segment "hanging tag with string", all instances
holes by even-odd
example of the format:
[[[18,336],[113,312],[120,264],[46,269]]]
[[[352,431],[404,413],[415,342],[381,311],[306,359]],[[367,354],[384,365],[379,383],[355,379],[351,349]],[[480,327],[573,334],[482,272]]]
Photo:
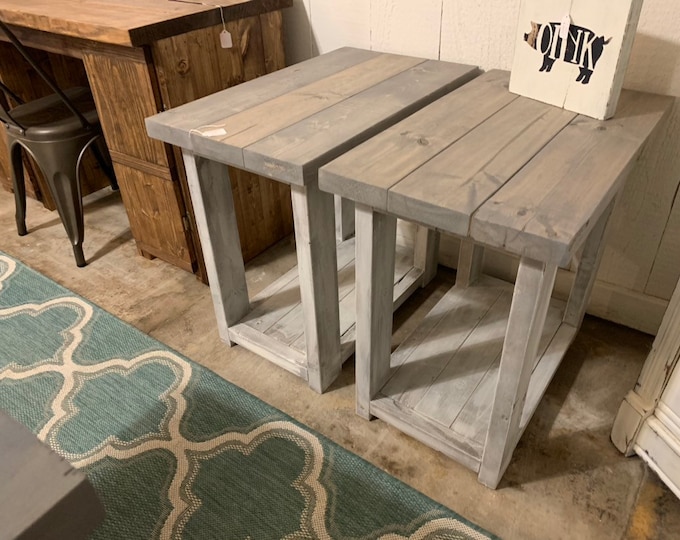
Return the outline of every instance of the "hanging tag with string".
[[[221,47],[227,49],[233,47],[233,42],[232,37],[228,30],[227,31],[223,10],[223,6],[219,4],[212,4],[199,1],[185,0],[168,0],[171,1],[215,7],[218,7],[220,11],[220,15],[223,29],[220,33],[220,43]]]
[[[224,17],[223,8],[222,6],[219,6],[223,29],[220,33],[220,44],[222,48],[227,49],[231,48],[233,46],[233,42],[232,37],[229,31],[227,30]]]

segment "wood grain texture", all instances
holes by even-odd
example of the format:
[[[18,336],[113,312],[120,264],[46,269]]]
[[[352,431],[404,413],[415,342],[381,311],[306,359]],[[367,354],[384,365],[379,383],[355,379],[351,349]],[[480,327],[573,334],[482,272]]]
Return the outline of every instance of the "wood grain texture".
[[[229,329],[229,340],[246,348],[303,379],[308,381],[307,364],[305,355],[287,346],[274,338],[265,335],[249,326],[243,324],[239,324]]]
[[[86,53],[83,57],[107,143],[110,149],[123,200],[129,217],[132,234],[139,247],[147,253],[161,258],[193,273],[196,266],[196,255],[190,230],[185,224],[186,208],[181,186],[171,171],[175,161],[169,148],[161,142],[148,137],[145,130],[144,118],[158,111],[160,101],[154,68],[149,59],[141,62],[124,58]],[[110,91],[113,86],[117,92]]]
[[[409,337],[392,354],[391,363],[392,377],[369,404],[371,413],[456,460],[474,471],[478,470],[483,456],[498,378],[498,372],[513,288],[513,284],[482,275],[479,281],[468,288],[454,287],[440,300]],[[559,361],[564,355],[576,330],[561,323],[565,303],[552,299],[538,344],[536,357],[528,363],[528,369],[531,375],[527,393],[527,403],[521,412],[520,431],[514,432],[511,440],[514,447],[518,435],[525,426],[526,416],[533,413]]]
[[[478,279],[481,273],[484,255],[484,247],[466,239],[460,240],[460,246],[458,264],[456,270],[456,287],[465,288],[475,283]]]
[[[264,13],[259,15],[261,29],[264,60],[266,73],[272,73],[278,70],[285,68],[286,64],[284,43],[283,18],[281,10]]]
[[[491,72],[480,76],[361,145],[348,154],[340,157],[322,168],[319,180],[322,187],[349,199],[356,200],[380,210],[387,211],[387,192],[413,170],[430,159],[516,98],[507,93],[508,74],[501,72]],[[469,103],[478,101],[480,105],[471,107]]]
[[[357,241],[356,286],[356,314],[357,318],[356,363],[356,413],[365,418],[370,418],[370,403],[384,383],[390,373],[390,347],[392,327],[393,280],[396,234],[396,217],[376,212],[363,205],[357,205],[356,210]]]
[[[568,324],[577,329],[581,326],[585,313],[605,246],[605,235],[614,202],[601,215],[585,241],[578,263],[578,267],[565,312],[564,321]]]
[[[132,230],[141,251],[173,263],[180,261],[181,268],[201,270],[202,256],[185,176],[175,169],[178,156],[162,143],[147,137],[143,119],[165,108],[172,107],[283,67],[281,14],[278,10],[291,4],[290,0],[232,1],[221,2],[228,28],[234,35],[235,47],[225,51],[216,45],[222,28],[220,10],[214,6],[159,0],[142,3],[126,0],[104,3],[90,0],[49,3],[39,1],[23,5],[11,0],[0,4],[0,17],[17,26],[20,39],[49,51],[59,51],[83,59],[101,118],[106,138],[118,167],[137,169],[152,185],[162,177],[176,184],[157,191],[167,197],[174,193],[176,201],[137,199],[131,192],[122,196],[133,207],[127,210],[138,218]],[[292,230],[292,213],[287,192],[278,186],[264,186],[260,178],[245,174],[240,193],[260,199],[247,203],[259,209],[264,221],[257,227],[259,243],[243,244],[246,258],[251,258]],[[172,226],[164,236],[158,226],[183,221],[187,234],[181,234]],[[158,208],[176,212],[174,216],[159,218],[155,213]],[[155,221],[156,228],[145,230],[140,224]],[[131,184],[123,182],[126,190]]]
[[[340,346],[337,265],[334,222],[328,217],[334,214],[333,196],[319,190],[316,184],[304,187],[294,186],[291,193],[292,198],[301,300],[304,313],[304,331],[306,343],[308,381],[310,388],[320,393],[326,390],[339,374],[342,364]]]
[[[229,344],[229,327],[234,325],[244,317],[250,308],[243,259],[237,233],[237,225],[228,171],[226,166],[199,157],[195,158],[190,152],[185,151],[183,156],[203,250],[206,257],[205,261],[220,337]]]
[[[349,98],[417,65],[423,63],[422,59],[390,55],[379,55],[373,58],[259,104],[251,107],[247,110],[225,117],[218,117],[209,123],[215,129],[219,128],[227,135],[216,135],[210,138],[194,132],[193,137],[193,149],[204,154],[204,148],[213,148],[214,153],[219,153],[229,163],[236,166],[244,166],[243,149],[265,138]],[[277,174],[275,170],[267,176],[273,177]]]
[[[459,348],[465,343],[471,332],[486,316],[491,307],[495,304],[506,289],[505,284],[487,283],[487,286],[450,291],[446,296],[455,298],[461,309],[451,310],[447,308],[452,302],[444,303],[428,314],[421,330],[411,336],[392,357],[392,365],[396,368],[387,384],[382,388],[381,393],[398,401],[404,406],[412,408],[416,406]]]
[[[375,400],[371,401],[370,406],[371,415],[375,416],[394,426],[402,432],[418,440],[460,463],[475,472],[479,470],[481,456],[483,449],[473,441],[468,440],[445,429],[435,422],[407,408],[403,408],[391,399],[386,397],[378,396]]]
[[[424,287],[428,285],[436,275],[438,264],[438,257],[440,241],[440,234],[434,230],[426,227],[419,226],[417,228],[414,240],[414,267],[423,271],[422,283],[421,286]]]
[[[196,154],[205,158],[263,174],[291,185],[294,214],[301,305],[297,305],[292,277],[276,292],[277,300],[260,302],[255,309],[259,315],[248,315],[243,321],[250,330],[263,332],[269,356],[279,354],[284,363],[287,347],[306,354],[306,374],[310,387],[319,393],[325,391],[339,372],[344,358],[352,352],[354,301],[361,301],[352,291],[353,266],[337,267],[333,223],[334,206],[333,196],[318,189],[316,168],[344,150],[477,74],[476,68],[409,57],[344,49],[288,70],[199,101],[204,108],[201,126],[191,112],[196,104],[158,115],[148,121],[150,132],[167,140],[181,140]],[[390,294],[389,307],[400,304],[422,281],[423,272],[410,262],[405,273],[397,276],[396,299]],[[260,165],[247,157],[262,155],[251,151],[260,144],[272,144],[266,151],[280,158],[279,162]],[[431,276],[435,242],[429,240],[421,262]],[[300,183],[286,173],[286,167],[295,167],[302,162]],[[246,214],[258,223],[264,219],[253,210]],[[392,287],[394,277],[391,272],[387,284]],[[394,257],[394,245],[386,247]],[[288,128],[298,133],[287,134]]]
[[[462,236],[468,235],[471,216],[491,197],[497,192],[558,133],[574,118],[574,114],[524,98],[518,98],[500,110],[481,125],[454,143],[401,181],[388,193],[388,210],[406,218],[411,218],[426,222],[442,230]]]
[[[608,122],[598,122],[524,98],[502,100],[478,122],[449,141],[442,142],[432,156],[416,154],[414,161],[384,183],[388,214],[393,221],[397,216],[456,233],[463,238],[460,262],[461,279],[394,354],[387,370],[384,327],[375,323],[385,318],[386,309],[369,305],[357,306],[357,350],[366,342],[363,363],[357,352],[357,390],[365,388],[357,410],[364,416],[378,413],[401,429],[479,471],[479,481],[495,489],[510,461],[514,448],[580,325],[602,252],[604,230],[613,201],[638,153],[670,107],[670,99],[660,96],[626,92],[618,118]],[[369,206],[375,203],[374,175],[364,177],[357,155],[386,134],[384,133],[325,167],[319,176],[323,186],[341,191],[347,181],[360,188],[343,191],[369,216],[382,215]],[[508,287],[486,277],[475,280],[483,261],[477,242],[522,255],[511,304]],[[559,264],[565,264],[582,246],[581,261],[566,309],[550,302]],[[357,243],[376,244],[374,223],[369,219],[361,222],[357,213]],[[427,126],[438,120],[428,107],[393,128],[404,133],[409,122],[421,121]],[[369,274],[373,248],[357,252],[357,268]],[[374,400],[373,383],[389,378]],[[386,278],[374,275],[370,285],[377,288]],[[484,237],[486,222],[492,222],[498,227]],[[441,115],[441,121],[455,120],[456,112]],[[475,96],[469,95],[467,109],[476,107]],[[327,168],[338,176],[326,178]],[[502,86],[497,94],[510,96]],[[450,97],[475,85],[474,81]],[[371,356],[380,362],[371,366]]]
[[[475,240],[502,248],[515,254],[563,263],[575,247],[578,247],[595,224],[591,218],[599,216],[610,203],[625,179],[646,140],[670,109],[670,98],[626,91],[622,94],[618,116],[606,123],[579,116],[557,136],[510,182],[477,211],[472,220],[471,235]]]
[[[498,379],[479,477],[480,482],[492,488],[496,487],[506,468],[519,438],[520,423],[544,325],[549,305],[558,266],[522,258],[513,296],[501,358]]]
[[[262,139],[244,149],[244,163],[247,168],[290,183],[301,184],[316,180],[319,167],[389,126],[397,122],[431,102],[467,82],[477,74],[476,68],[459,64],[425,61],[412,67],[403,68],[398,64],[383,76],[383,80],[336,103],[329,102],[324,109]],[[375,69],[366,62],[366,69]],[[389,58],[391,64],[399,57]]]
[[[182,220],[183,212],[181,195],[178,191],[180,186],[175,182],[143,172],[120,163],[114,163],[114,166],[122,197],[130,223],[130,228],[139,248],[150,254],[158,256],[179,267],[192,273],[194,263],[193,254],[189,249],[190,238]]]
[[[222,0],[204,4],[163,0],[148,0],[142,3],[134,0],[115,0],[104,3],[96,0],[60,0],[56,2],[45,0],[34,0],[29,3],[18,0],[3,0],[0,4],[0,18],[8,24],[26,27],[46,32],[118,45],[136,47],[195,28],[199,28],[220,23],[220,10],[217,6],[221,6],[225,20],[241,19],[268,11],[278,10],[292,5],[291,0]]]
[[[156,42],[151,47],[164,110],[170,109],[199,99],[282,67],[282,49],[277,53],[282,34],[280,12],[273,12],[260,16],[227,22],[227,29],[231,33],[234,46],[228,50],[219,46],[219,33],[223,30],[221,25],[196,30]],[[244,171],[232,170],[230,175],[232,180],[236,215],[244,260],[248,261],[268,247],[293,231],[289,189]],[[180,183],[185,201],[192,201],[182,175],[180,158],[178,164]],[[193,243],[197,251],[197,259],[202,262],[199,238],[193,237]],[[195,219],[189,202],[186,209],[190,221],[195,224]],[[192,231],[198,230],[194,224]]]
[[[169,166],[167,150],[163,144],[146,136],[144,118],[156,113],[158,109],[154,85],[152,66],[146,62],[135,62],[125,59],[98,55],[86,54],[84,60],[88,75],[107,143],[111,149],[164,167]],[[116,92],[111,92],[111,88],[116,88]]]
[[[175,145],[187,148],[192,145],[191,130],[200,131],[211,126],[215,121],[241,112],[350,67],[366,60],[376,57],[379,53],[350,48],[344,48],[308,61],[301,65],[290,66],[264,78],[250,82],[247,87],[236,86],[187,104],[178,110],[170,110],[147,120],[147,128],[150,135]],[[169,65],[174,65],[170,56]]]

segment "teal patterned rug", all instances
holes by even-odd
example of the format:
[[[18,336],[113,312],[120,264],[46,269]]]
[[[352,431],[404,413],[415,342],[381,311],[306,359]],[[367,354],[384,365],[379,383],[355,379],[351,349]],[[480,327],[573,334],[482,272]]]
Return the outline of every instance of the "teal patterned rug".
[[[142,539],[163,538],[272,540],[277,539],[444,539],[493,538],[489,534],[273,408],[6,255],[0,252],[0,407],[28,427],[50,447],[86,473],[104,503],[107,518],[92,536],[98,539]]]

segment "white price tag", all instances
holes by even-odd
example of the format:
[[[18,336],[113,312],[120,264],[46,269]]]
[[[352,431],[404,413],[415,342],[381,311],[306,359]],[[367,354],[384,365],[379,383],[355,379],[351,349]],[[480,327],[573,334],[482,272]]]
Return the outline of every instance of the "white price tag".
[[[230,33],[226,30],[224,30],[220,32],[220,41],[221,47],[227,49],[232,47],[233,45],[232,37]]]
[[[213,137],[225,135],[227,134],[227,131],[223,128],[214,128],[216,129],[212,129],[203,131],[197,130],[198,133],[203,136],[208,137]]]
[[[563,39],[567,39],[569,35],[569,31],[571,23],[570,13],[568,13],[562,18],[559,32],[559,36]]]

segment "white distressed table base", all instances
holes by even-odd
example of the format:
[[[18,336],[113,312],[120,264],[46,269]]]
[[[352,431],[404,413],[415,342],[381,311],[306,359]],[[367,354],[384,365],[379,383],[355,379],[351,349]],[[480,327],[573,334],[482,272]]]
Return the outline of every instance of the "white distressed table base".
[[[391,376],[370,402],[370,415],[380,418],[476,472],[480,471],[490,424],[508,311],[501,320],[492,308],[504,293],[509,300],[514,285],[483,275],[472,287],[481,293],[470,298],[465,289],[454,287],[440,301],[414,332],[393,354],[389,372]],[[550,305],[538,348],[538,354],[529,371],[531,375],[518,429],[507,439],[511,454],[575,335],[577,330],[562,321],[565,303],[554,299]],[[425,388],[413,382],[415,373],[429,369],[438,359],[441,363],[435,370],[434,377]],[[449,348],[449,342],[462,338],[462,342],[454,351]],[[493,480],[483,483],[495,488],[500,478],[499,474]],[[456,316],[462,312],[468,313],[469,321]],[[405,361],[399,370],[394,361]]]
[[[510,461],[514,450],[580,326],[604,245],[603,240],[611,207],[604,211],[587,237],[570,299],[566,302],[551,298],[557,269],[555,264],[522,257],[515,285],[479,273],[484,249],[465,238],[462,245],[457,283],[437,304],[401,346],[390,355],[392,287],[389,278],[392,273],[391,247],[396,233],[396,218],[356,203],[358,293],[356,362],[357,382],[357,414],[367,418],[376,416],[479,473],[479,482],[496,489]]]
[[[300,295],[298,265],[251,299],[251,310],[239,321],[228,328],[228,340],[250,350],[303,379],[308,380],[308,363],[314,360],[307,355],[303,308]],[[337,246],[340,352],[341,362],[345,361],[354,353],[355,345],[355,239],[351,238]],[[403,246],[397,246],[396,264],[394,272],[392,309],[397,309],[422,283],[423,270],[413,267],[413,251]]]

